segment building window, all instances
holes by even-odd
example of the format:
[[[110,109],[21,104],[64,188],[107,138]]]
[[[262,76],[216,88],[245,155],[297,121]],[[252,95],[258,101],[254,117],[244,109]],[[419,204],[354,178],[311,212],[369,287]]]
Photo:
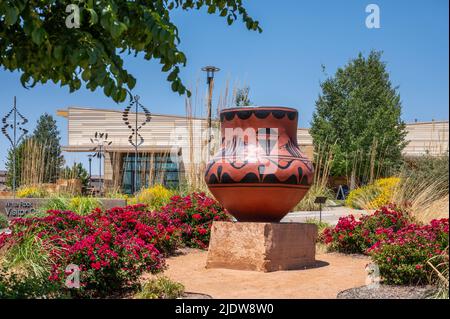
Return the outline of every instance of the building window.
[[[157,184],[161,184],[168,188],[175,188],[179,186],[179,169],[178,164],[172,161],[169,155],[170,154],[155,153],[151,154],[139,154],[137,161],[137,189],[152,186]],[[133,184],[135,171],[134,168],[136,163],[134,154],[126,154],[123,158],[123,168],[122,191],[127,194],[131,194],[133,189]]]

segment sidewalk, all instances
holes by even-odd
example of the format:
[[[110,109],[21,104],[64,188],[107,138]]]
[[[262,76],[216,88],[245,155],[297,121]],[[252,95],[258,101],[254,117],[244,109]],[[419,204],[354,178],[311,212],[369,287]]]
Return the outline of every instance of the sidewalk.
[[[332,225],[336,225],[340,217],[346,216],[352,214],[356,217],[359,217],[365,214],[371,213],[373,211],[360,210],[342,206],[343,207],[325,207],[322,211],[322,221],[326,222]],[[308,219],[315,219],[319,220],[320,216],[320,211],[296,211],[287,214],[280,222],[304,222]]]

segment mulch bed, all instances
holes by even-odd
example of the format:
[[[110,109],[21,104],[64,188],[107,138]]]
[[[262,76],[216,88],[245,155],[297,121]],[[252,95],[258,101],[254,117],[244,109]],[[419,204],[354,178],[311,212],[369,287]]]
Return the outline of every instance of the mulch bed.
[[[400,286],[380,285],[379,287],[373,288],[366,286],[348,289],[338,293],[337,298],[340,299],[421,299],[430,298],[436,291],[434,287],[430,286]]]

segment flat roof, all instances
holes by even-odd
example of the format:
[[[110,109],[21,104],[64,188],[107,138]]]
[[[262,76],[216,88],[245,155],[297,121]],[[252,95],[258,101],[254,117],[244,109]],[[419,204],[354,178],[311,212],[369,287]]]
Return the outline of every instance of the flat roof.
[[[122,113],[123,111],[121,110],[105,108],[82,107],[80,106],[68,106],[67,108],[61,109],[57,109],[56,115],[67,118],[69,115],[69,109],[90,110],[110,112]],[[188,118],[200,120],[206,120],[206,118],[193,116],[190,117],[186,116],[166,114],[154,113],[152,111],[151,115],[153,116],[170,117],[182,119],[186,119]],[[434,120],[430,121],[423,121],[404,123],[409,126],[414,125],[433,124],[448,123],[450,120]],[[297,128],[300,130],[309,130],[309,128]],[[138,114],[145,114],[142,112],[138,112]],[[133,113],[135,112],[130,112]]]
[[[57,109],[56,114],[59,116],[66,117],[66,119],[69,115],[69,110],[72,109],[87,110],[98,111],[113,112],[122,114],[123,110],[110,109],[106,108],[98,108],[84,107],[74,106],[70,106],[64,109]],[[205,120],[206,122],[206,118],[197,117],[195,116],[190,116],[192,117],[178,115],[164,114],[155,113],[151,112],[151,115],[154,116],[169,117],[182,119],[193,118],[191,119]],[[145,114],[142,112],[138,112],[138,114]],[[130,113],[135,113],[131,111],[130,111]]]
[[[173,146],[143,146],[138,146],[138,152],[141,153],[149,152],[153,153],[162,152],[173,152]],[[62,151],[69,152],[95,152],[95,146],[79,145],[71,145],[69,146],[62,146]],[[129,145],[111,146],[113,145],[103,148],[107,152],[135,153],[135,148]],[[181,148],[177,147],[175,152],[180,152]]]

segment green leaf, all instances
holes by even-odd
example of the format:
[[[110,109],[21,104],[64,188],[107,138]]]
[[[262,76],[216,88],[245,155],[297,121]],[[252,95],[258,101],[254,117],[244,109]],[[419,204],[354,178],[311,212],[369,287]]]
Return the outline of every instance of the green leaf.
[[[171,86],[172,90],[175,92],[179,91],[178,90],[179,85],[178,81],[174,81]]]
[[[29,79],[29,75],[25,73],[23,73],[20,78],[21,85],[25,88],[27,88],[27,83]]]
[[[84,70],[82,74],[82,79],[87,82],[90,78],[91,76],[91,72],[89,68],[88,68],[84,69]]]
[[[111,34],[113,38],[117,38],[121,36],[123,32],[124,32],[127,30],[127,26],[123,23],[115,21],[112,25],[111,28]]]
[[[111,96],[113,88],[113,81],[108,81],[108,82],[104,88],[104,90],[103,90],[105,95],[107,96]]]
[[[8,25],[12,25],[16,23],[18,19],[19,13],[19,11],[17,7],[13,6],[9,6],[6,8],[5,17],[5,24]]]
[[[128,86],[131,90],[132,89],[134,88],[136,84],[136,80],[132,75],[128,75],[127,80]]]
[[[172,67],[172,64],[166,64],[162,67],[162,71],[165,72],[169,71]]]
[[[127,95],[127,91],[123,88],[120,89],[119,98],[119,102],[123,102],[126,99]]]
[[[98,16],[95,10],[94,9],[90,9],[88,8],[87,10],[90,14],[90,24],[91,26],[97,23],[98,21]]]
[[[210,5],[208,8],[207,12],[210,14],[214,14],[216,10],[216,6],[214,5]]]
[[[89,51],[89,58],[88,62],[90,65],[94,65],[97,61],[97,51],[95,50],[91,51]]]
[[[53,57],[58,61],[62,61],[63,55],[63,47],[60,45],[59,45],[55,47],[53,51]]]
[[[230,15],[227,17],[227,21],[228,25],[231,25],[233,23],[233,19],[232,15]]]
[[[175,81],[179,73],[179,71],[178,67],[176,68],[168,75],[167,80],[171,82]]]
[[[32,33],[32,40],[35,44],[40,45],[43,41],[46,33],[44,29],[42,28],[35,28]]]
[[[182,85],[181,84],[178,88],[178,90],[177,90],[180,95],[183,95],[184,94],[186,90],[184,86]]]

